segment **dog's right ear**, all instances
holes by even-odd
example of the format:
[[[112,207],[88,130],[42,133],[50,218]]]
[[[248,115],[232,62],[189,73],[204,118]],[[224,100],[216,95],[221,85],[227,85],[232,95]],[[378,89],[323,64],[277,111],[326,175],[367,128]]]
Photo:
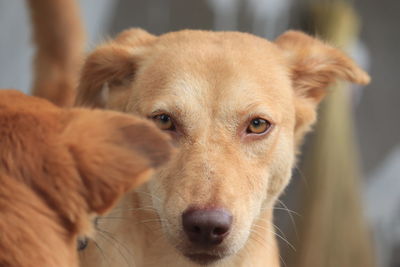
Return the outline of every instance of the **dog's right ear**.
[[[83,192],[90,211],[101,214],[107,211],[127,191],[141,184],[149,178],[154,168],[166,162],[171,157],[172,149],[169,137],[158,129],[153,123],[133,116],[110,111],[73,109],[68,112],[67,122],[62,134],[62,139],[73,158],[82,183]]]
[[[106,108],[110,98],[117,99],[126,99],[128,94],[127,90],[121,90],[121,86],[128,83],[133,80],[141,60],[141,53],[145,47],[152,43],[157,37],[152,35],[141,29],[131,29],[122,32],[114,40],[103,45],[98,48],[88,56],[82,69],[78,89],[76,104],[80,106]]]
[[[327,88],[337,80],[346,80],[355,83],[364,85],[369,83],[370,79],[369,75],[364,71],[350,58],[342,51],[323,42],[318,39],[297,31],[287,31],[277,38],[275,43],[283,52],[287,62],[295,97],[295,105],[296,119],[295,130],[296,142],[300,144],[306,132],[310,130],[311,125],[315,122],[316,116],[317,106],[327,93]]]

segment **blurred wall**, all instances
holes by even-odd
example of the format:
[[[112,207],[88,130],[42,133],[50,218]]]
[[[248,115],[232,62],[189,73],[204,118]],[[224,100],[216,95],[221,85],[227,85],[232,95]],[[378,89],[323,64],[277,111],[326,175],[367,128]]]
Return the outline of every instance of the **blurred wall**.
[[[356,0],[355,5],[358,10],[362,20],[362,32],[361,37],[369,51],[371,60],[370,71],[372,78],[372,82],[364,92],[363,96],[356,110],[356,119],[360,141],[360,146],[364,169],[368,173],[378,166],[385,158],[400,142],[400,106],[399,102],[400,96],[400,77],[399,73],[400,67],[400,34],[399,30],[400,22],[400,1],[384,0],[377,1],[373,0]]]
[[[0,0],[0,72],[0,88],[14,88],[19,89],[25,92],[29,92],[32,76],[32,63],[33,49],[31,41],[31,32],[29,15],[25,1],[19,1]],[[100,41],[105,39],[109,34],[107,29],[111,18],[114,14],[113,9],[117,1],[99,0],[79,0],[82,15],[88,35],[87,37],[88,47],[92,47]]]

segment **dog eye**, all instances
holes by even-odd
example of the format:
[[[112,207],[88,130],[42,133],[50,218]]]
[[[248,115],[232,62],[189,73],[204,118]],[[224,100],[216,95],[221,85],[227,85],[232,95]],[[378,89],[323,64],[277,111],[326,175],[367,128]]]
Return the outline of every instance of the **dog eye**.
[[[271,123],[268,121],[264,119],[258,118],[252,119],[249,125],[246,130],[247,133],[261,134],[266,132],[271,126]]]
[[[163,130],[174,130],[175,128],[174,124],[171,117],[169,115],[165,114],[161,114],[153,117],[153,119],[158,127]]]
[[[88,238],[86,237],[79,237],[77,241],[77,250],[80,251],[84,250],[87,247],[88,243]]]

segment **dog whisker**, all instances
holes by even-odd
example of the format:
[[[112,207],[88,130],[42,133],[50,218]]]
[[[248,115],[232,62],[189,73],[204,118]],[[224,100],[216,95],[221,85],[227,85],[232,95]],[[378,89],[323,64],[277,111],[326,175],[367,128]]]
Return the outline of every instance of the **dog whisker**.
[[[293,216],[292,213],[296,214],[295,212],[290,210],[285,204],[284,202],[278,199],[278,201],[283,207],[287,212],[291,221],[291,223],[295,232],[295,235],[297,239],[299,238],[298,235],[298,233],[295,221]],[[297,216],[301,217],[300,215]]]
[[[102,220],[132,220],[132,217],[115,216],[109,217],[111,216],[109,216],[105,217],[99,217],[98,220],[99,224]]]
[[[104,252],[99,245],[95,240],[92,240],[94,244],[100,253],[105,262],[107,262],[107,265],[110,266],[110,262],[109,261],[106,257]]]
[[[256,236],[251,235],[250,238],[252,240],[253,240],[259,244],[263,246],[268,250],[270,248],[266,247],[266,245],[270,246],[274,246],[270,241],[269,243],[267,239],[266,241],[262,236],[258,235],[264,242],[262,242],[255,237]],[[284,267],[287,267],[287,265],[286,263],[280,254],[279,255],[280,261],[283,263]],[[253,234],[254,232],[257,236],[257,231],[256,231],[252,229],[250,230]],[[252,245],[254,245],[253,243]],[[264,243],[265,242],[267,243]]]
[[[299,213],[295,212],[295,211],[280,207],[275,207],[272,209],[277,210],[282,210],[297,216],[300,217],[302,217]]]
[[[148,208],[142,207],[144,208],[139,208],[131,209],[123,210],[126,211],[146,211],[159,212],[154,208]]]
[[[141,210],[148,211],[158,211],[152,206],[145,206],[141,207],[131,207],[133,208],[125,207],[118,207],[113,209],[108,215],[111,215],[123,211],[121,212],[130,211],[143,211]]]
[[[299,174],[305,185],[306,191],[310,190],[309,189],[309,185],[307,180],[302,171],[297,165],[296,163],[294,167]]]
[[[135,215],[133,214],[128,214],[130,213],[123,215],[125,216],[118,216],[116,215],[117,211],[116,213],[111,213],[105,216],[101,216],[97,217],[97,220],[110,219],[130,219],[135,218]],[[130,212],[135,211],[147,211],[152,212],[157,215],[157,211],[155,210],[150,209],[146,208],[139,208],[135,209],[127,209],[126,211]]]
[[[160,239],[164,237],[164,233],[161,227],[158,228],[154,229],[153,228],[153,233],[156,231],[158,231],[158,235],[156,237],[155,235],[154,242],[155,243],[157,243]]]
[[[252,258],[248,249],[248,246],[244,246],[242,249],[242,251],[243,251],[245,255],[240,256],[245,259],[249,259],[252,260]]]
[[[162,202],[162,200],[158,197],[153,194],[149,193],[150,192],[139,191],[135,191],[135,193],[143,194],[148,196],[151,197],[152,200],[156,200],[160,202]]]
[[[250,238],[251,238],[261,245],[265,247],[267,250],[268,248],[266,246],[265,242],[267,242],[267,244],[268,244],[267,240],[263,239],[265,238],[255,230],[253,229],[249,229],[251,230],[249,231],[255,235],[251,235]],[[260,238],[261,240],[257,239]]]
[[[154,219],[144,220],[140,221],[140,223],[144,223],[155,222],[161,222],[159,223],[164,222],[168,221],[167,220],[159,218],[158,219]]]
[[[272,233],[278,237],[286,243],[290,248],[296,252],[296,250],[294,246],[285,238],[274,231],[262,226],[255,224],[254,223],[253,227],[257,227],[261,229],[269,232]]]
[[[273,224],[272,225],[278,232],[279,230],[279,232],[284,238],[288,240],[287,236],[285,234],[277,225]]]
[[[128,258],[126,256],[118,247],[124,249],[124,251],[128,253],[131,257],[132,262],[135,267],[136,265],[134,259],[135,259],[134,254],[128,249],[126,245],[113,236],[110,232],[104,230],[98,229],[99,234],[106,240],[109,240],[111,244],[112,243],[119,253],[124,259],[127,265],[130,266]]]
[[[98,232],[99,236],[100,237],[101,237],[106,241],[110,242],[122,257],[127,265],[129,266],[129,263],[124,254],[118,249],[116,245],[113,241],[114,240],[110,240],[107,236],[100,232]]]

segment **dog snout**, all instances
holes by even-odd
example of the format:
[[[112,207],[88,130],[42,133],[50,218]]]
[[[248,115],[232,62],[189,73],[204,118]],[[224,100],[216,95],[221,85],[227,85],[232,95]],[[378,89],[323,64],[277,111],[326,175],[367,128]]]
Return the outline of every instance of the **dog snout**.
[[[185,211],[182,215],[182,222],[183,228],[186,234],[190,241],[196,245],[206,248],[212,247],[217,245],[221,243],[228,235],[230,231],[232,223],[232,214],[224,209],[192,209]]]

